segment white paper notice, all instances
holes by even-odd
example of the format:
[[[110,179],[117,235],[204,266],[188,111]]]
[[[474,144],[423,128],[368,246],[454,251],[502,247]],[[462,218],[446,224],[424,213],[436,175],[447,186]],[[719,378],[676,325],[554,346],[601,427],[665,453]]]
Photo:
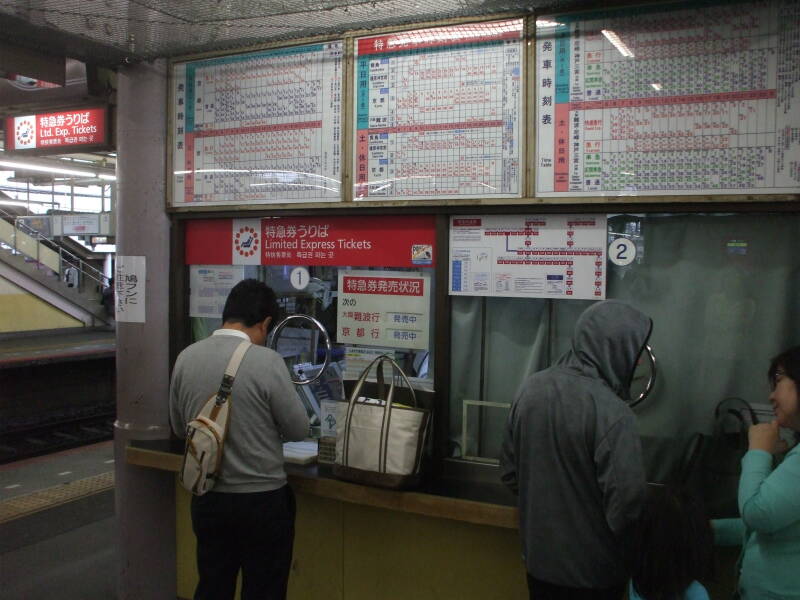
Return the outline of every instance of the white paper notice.
[[[345,348],[345,370],[343,376],[344,380],[357,380],[368,365],[376,358],[383,354],[388,353],[392,354],[394,352],[386,349],[360,348],[349,346]],[[370,375],[374,380],[374,372]]]
[[[450,295],[585,299],[605,299],[607,224],[606,215],[485,215],[452,217],[450,225]]]
[[[427,349],[430,315],[430,275],[426,273],[383,271],[348,271],[340,270],[338,279],[337,342],[399,348]]]
[[[232,287],[244,279],[244,266],[223,266],[191,265],[190,270],[190,317],[221,318],[225,302]]]
[[[146,256],[117,256],[115,267],[115,319],[119,322],[132,322],[145,323]]]

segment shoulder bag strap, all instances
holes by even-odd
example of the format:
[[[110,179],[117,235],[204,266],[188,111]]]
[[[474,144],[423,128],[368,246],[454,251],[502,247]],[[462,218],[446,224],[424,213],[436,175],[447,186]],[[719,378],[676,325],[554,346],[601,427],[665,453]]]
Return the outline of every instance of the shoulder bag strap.
[[[230,400],[232,386],[243,358],[246,353],[252,345],[249,340],[243,340],[235,350],[226,368],[218,391],[216,396],[215,405],[210,416],[214,420],[221,406]]]

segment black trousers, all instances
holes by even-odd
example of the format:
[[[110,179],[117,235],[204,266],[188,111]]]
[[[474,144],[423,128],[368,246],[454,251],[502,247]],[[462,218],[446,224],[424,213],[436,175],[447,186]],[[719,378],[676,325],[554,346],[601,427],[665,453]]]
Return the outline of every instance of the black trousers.
[[[613,588],[605,589],[570,588],[571,587],[560,586],[536,579],[527,573],[529,596],[530,600],[620,600],[624,595],[625,583]]]
[[[203,496],[192,497],[191,508],[192,527],[197,539],[197,561],[199,580],[194,596],[194,600],[233,600],[238,572],[242,570],[242,587],[241,600],[285,600],[292,557],[296,508],[294,494],[287,484],[278,490],[254,493],[226,493],[210,492]]]

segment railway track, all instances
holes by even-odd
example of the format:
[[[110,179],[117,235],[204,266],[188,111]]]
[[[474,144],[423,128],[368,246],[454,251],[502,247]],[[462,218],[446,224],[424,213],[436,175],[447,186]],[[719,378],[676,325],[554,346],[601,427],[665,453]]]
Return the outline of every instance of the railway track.
[[[0,465],[23,459],[108,440],[113,438],[113,424],[116,414],[111,410],[84,417],[54,422],[3,432],[0,438]]]

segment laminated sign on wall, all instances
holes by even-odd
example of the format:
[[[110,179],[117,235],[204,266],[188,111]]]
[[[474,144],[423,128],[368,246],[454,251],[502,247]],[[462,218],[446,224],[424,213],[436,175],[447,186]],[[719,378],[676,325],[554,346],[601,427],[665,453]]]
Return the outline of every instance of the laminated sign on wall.
[[[336,342],[398,348],[427,349],[430,314],[430,276],[426,274],[388,271],[343,271],[339,272],[338,289],[337,331]]]
[[[546,298],[605,299],[605,293],[607,220],[605,215],[485,215],[452,217],[450,227],[450,295]]]

